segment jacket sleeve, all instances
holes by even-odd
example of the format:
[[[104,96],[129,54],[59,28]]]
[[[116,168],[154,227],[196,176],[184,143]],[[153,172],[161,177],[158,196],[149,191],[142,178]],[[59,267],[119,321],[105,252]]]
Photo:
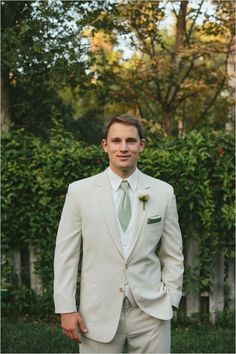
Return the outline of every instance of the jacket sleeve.
[[[81,217],[78,203],[76,199],[76,194],[72,192],[72,186],[70,184],[62,212],[57,235],[54,259],[54,293],[55,313],[65,313],[76,312],[76,295],[77,279],[78,267],[80,256],[81,240],[82,236],[81,227]]]
[[[161,242],[160,250],[159,255],[162,267],[162,280],[166,286],[171,298],[171,302],[174,307],[178,308],[179,303],[182,295],[182,289],[184,266],[183,262],[184,260],[182,249],[182,237],[181,232],[178,221],[178,216],[175,196],[172,188],[170,200],[166,212],[164,226]]]

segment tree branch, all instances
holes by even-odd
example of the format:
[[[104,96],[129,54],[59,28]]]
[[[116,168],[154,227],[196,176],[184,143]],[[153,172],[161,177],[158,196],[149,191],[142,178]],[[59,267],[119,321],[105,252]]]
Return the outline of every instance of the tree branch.
[[[221,83],[210,101],[206,106],[204,110],[205,111],[200,112],[199,116],[195,121],[192,126],[192,130],[196,125],[197,127],[198,122],[202,120],[202,119],[207,113],[210,109],[216,100],[222,89],[225,83],[226,77],[224,77]]]
[[[180,8],[179,13],[177,17],[176,32],[176,38],[172,62],[173,68],[173,79],[167,92],[166,97],[166,101],[169,106],[173,101],[178,91],[179,87],[179,80],[180,72],[181,58],[179,54],[180,49],[183,47],[184,43],[183,38],[184,38],[185,28],[186,10],[187,12],[188,1],[184,1],[182,0],[180,6]]]
[[[196,21],[200,13],[202,6],[204,2],[204,0],[202,0],[200,4],[194,19],[192,23],[188,32],[186,30],[186,38],[189,45],[189,40],[192,34]]]

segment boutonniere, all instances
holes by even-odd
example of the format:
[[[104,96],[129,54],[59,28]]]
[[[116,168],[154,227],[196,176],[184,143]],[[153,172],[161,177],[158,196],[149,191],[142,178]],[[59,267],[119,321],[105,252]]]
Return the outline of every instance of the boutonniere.
[[[145,195],[140,195],[138,199],[142,202],[143,202],[143,210],[145,210],[145,203],[150,199],[150,195],[148,194],[143,194]]]

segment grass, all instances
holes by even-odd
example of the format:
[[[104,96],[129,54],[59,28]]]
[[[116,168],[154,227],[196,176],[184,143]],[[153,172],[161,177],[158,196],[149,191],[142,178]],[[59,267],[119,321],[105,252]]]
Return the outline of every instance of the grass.
[[[233,328],[227,328],[219,327],[208,324],[192,324],[188,326],[176,326],[172,331],[172,352],[175,353],[235,353],[235,333]]]
[[[39,323],[35,321],[31,322],[19,319],[14,321],[11,319],[2,319],[2,330],[1,353],[79,353],[78,345],[62,335],[59,324]],[[174,323],[172,330],[172,353],[235,353],[234,329],[232,328],[214,326],[209,324],[192,324],[178,325]]]

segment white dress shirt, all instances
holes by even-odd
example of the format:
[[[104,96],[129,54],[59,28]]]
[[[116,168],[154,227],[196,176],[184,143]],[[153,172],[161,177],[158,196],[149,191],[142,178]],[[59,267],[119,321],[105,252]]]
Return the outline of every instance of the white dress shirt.
[[[125,179],[123,179],[112,171],[110,167],[107,170],[108,176],[111,184],[112,190],[113,201],[114,205],[118,228],[121,241],[125,258],[127,259],[129,252],[132,239],[134,233],[135,221],[137,217],[136,214],[136,206],[135,199],[137,187],[138,171],[137,168],[132,175]],[[120,185],[123,180],[127,180],[129,184],[128,193],[130,198],[131,204],[131,211],[132,215],[127,230],[124,232],[120,224],[118,216],[118,212],[119,206],[122,196],[122,191]],[[124,294],[124,296],[127,296],[130,301],[134,306],[136,303],[132,293],[127,278],[126,280]]]
[[[129,251],[129,249],[134,230],[133,230],[135,223],[136,209],[135,196],[137,187],[138,169],[132,175],[125,179],[123,179],[119,176],[114,173],[109,166],[108,170],[108,174],[112,189],[113,202],[114,204],[116,217],[119,230],[119,233],[125,257],[127,258]],[[130,198],[131,204],[131,211],[132,215],[126,232],[124,232],[120,224],[118,216],[118,212],[119,206],[122,196],[122,191],[120,185],[123,180],[127,180],[129,184],[128,193]]]

